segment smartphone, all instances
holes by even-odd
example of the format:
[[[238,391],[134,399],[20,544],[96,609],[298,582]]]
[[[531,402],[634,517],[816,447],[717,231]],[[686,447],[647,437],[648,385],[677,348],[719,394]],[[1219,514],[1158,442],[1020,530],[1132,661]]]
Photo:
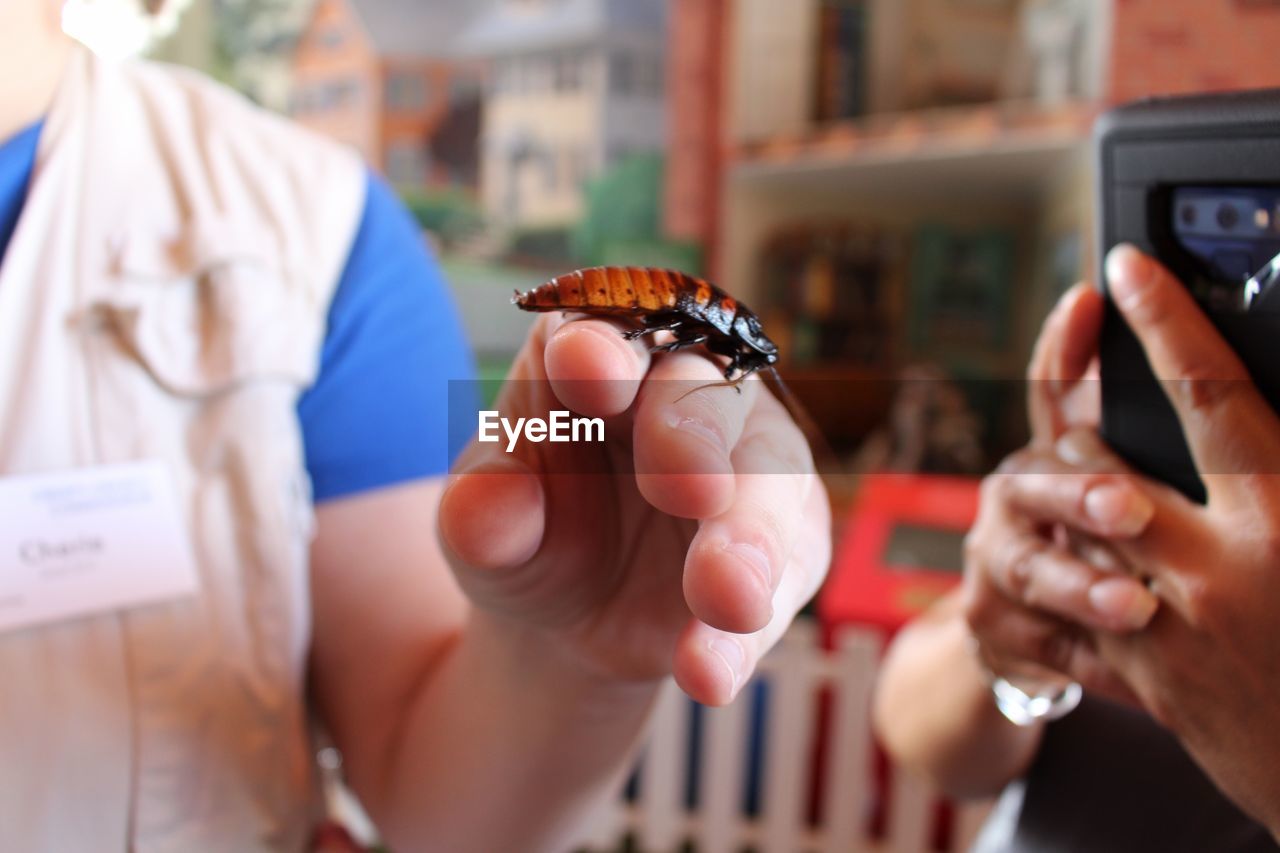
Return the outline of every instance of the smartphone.
[[[1107,252],[1119,243],[1132,243],[1160,260],[1181,280],[1243,362],[1273,409],[1280,405],[1280,285],[1271,287],[1280,277],[1280,89],[1216,95],[1151,99],[1115,109],[1099,118],[1094,135],[1098,192],[1098,281],[1106,288],[1103,266]],[[1204,502],[1205,492],[1174,411],[1152,371],[1137,340],[1109,299],[1100,342],[1102,433],[1109,444],[1138,469],[1179,489],[1191,499]]]

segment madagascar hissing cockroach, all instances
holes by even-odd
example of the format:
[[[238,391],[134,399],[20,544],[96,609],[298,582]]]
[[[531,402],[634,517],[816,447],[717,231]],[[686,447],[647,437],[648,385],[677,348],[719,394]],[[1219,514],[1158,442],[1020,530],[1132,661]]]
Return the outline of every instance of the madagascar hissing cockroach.
[[[731,386],[740,391],[741,383],[751,374],[766,370],[774,391],[809,440],[812,447],[829,461],[835,458],[817,426],[794,395],[790,392],[774,366],[779,358],[778,348],[764,333],[758,315],[719,288],[706,281],[678,271],[652,268],[620,267],[596,267],[559,276],[526,293],[516,292],[513,303],[523,310],[537,312],[561,311],[632,319],[641,325],[622,334],[628,341],[659,332],[672,332],[674,340],[651,347],[652,352],[672,352],[702,344],[711,353],[730,358],[724,370],[725,382],[695,388],[684,396],[706,387]]]
[[[557,277],[526,293],[517,292],[513,302],[523,310],[539,312],[561,311],[631,318],[643,324],[623,334],[629,341],[656,332],[672,332],[675,340],[652,347],[654,352],[672,352],[701,344],[710,352],[731,359],[724,370],[726,385],[738,386],[748,375],[773,366],[779,358],[777,346],[764,334],[758,315],[711,283],[675,270],[628,267],[597,267],[578,271]]]

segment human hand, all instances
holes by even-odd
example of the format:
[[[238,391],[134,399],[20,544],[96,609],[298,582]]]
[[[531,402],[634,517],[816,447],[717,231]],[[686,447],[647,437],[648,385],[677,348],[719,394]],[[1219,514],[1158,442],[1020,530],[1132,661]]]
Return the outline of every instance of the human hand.
[[[1073,427],[1097,427],[1099,408],[1096,353],[1103,308],[1101,295],[1084,283],[1068,291],[1045,322],[1027,373],[1032,442],[1011,457],[984,483],[979,516],[966,541],[964,612],[984,665],[994,673],[1009,675],[1064,674],[1089,689],[1122,701],[1134,702],[1131,692],[1097,656],[1085,627],[1129,633],[1145,626],[1155,611],[1157,599],[1125,573],[1110,551],[1082,533],[1128,538],[1141,533],[1154,510],[1148,499],[1112,466],[1086,472],[1061,463],[1053,445]],[[1074,529],[1061,522],[1074,521]]]
[[[1108,274],[1115,302],[1141,343],[1177,414],[1209,499],[1202,507],[1159,483],[1143,483],[1156,511],[1143,536],[1113,541],[1114,548],[1135,573],[1148,578],[1164,605],[1147,630],[1124,636],[1094,635],[1099,656],[1130,685],[1150,713],[1172,731],[1225,793],[1280,836],[1280,655],[1280,623],[1275,619],[1274,603],[1280,600],[1280,478],[1275,467],[1280,456],[1280,421],[1258,392],[1241,363],[1180,283],[1154,261],[1125,246],[1109,257]],[[1096,439],[1085,436],[1065,447],[1069,462],[1116,465]]]
[[[497,406],[505,417],[544,417],[553,409],[606,419],[604,444],[521,444],[509,455],[501,445],[472,443],[457,465],[439,512],[440,535],[457,578],[484,620],[532,657],[552,658],[590,678],[613,684],[651,683],[672,672],[688,695],[707,704],[728,703],[821,583],[829,561],[831,532],[827,498],[803,435],[777,400],[757,381],[744,382],[741,394],[725,388],[689,389],[721,379],[718,364],[693,351],[652,357],[641,341],[627,343],[610,321],[542,315],[516,361]]]
[[[1061,460],[1056,449],[1031,446],[1010,456],[983,484],[979,515],[966,540],[963,590],[964,614],[984,666],[998,676],[1029,678],[1063,676],[1113,700],[1134,703],[1133,693],[1098,654],[1094,641],[1097,632],[1132,633],[1147,626],[1159,605],[1156,597],[1103,547],[1080,553],[1078,532],[1115,542],[1140,536],[1155,512],[1152,503],[1123,470],[1110,465],[1074,466]],[[1071,540],[1060,532],[1068,525],[1076,534]]]

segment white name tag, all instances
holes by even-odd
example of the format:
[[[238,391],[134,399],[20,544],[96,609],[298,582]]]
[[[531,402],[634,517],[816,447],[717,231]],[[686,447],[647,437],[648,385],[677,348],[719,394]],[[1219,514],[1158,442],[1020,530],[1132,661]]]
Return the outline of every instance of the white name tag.
[[[91,614],[146,605],[195,593],[198,587],[196,567],[167,467],[161,462],[140,462],[50,474],[0,478],[0,632]]]

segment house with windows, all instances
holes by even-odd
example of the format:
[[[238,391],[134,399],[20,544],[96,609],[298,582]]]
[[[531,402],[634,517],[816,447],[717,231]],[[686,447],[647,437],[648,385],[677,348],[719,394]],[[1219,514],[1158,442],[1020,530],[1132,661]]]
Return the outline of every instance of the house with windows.
[[[474,188],[479,178],[478,145],[484,65],[479,60],[455,58],[456,39],[477,15],[485,14],[486,0],[317,0],[298,39],[293,58],[289,112],[299,123],[354,146],[395,185],[407,189],[455,186]]]
[[[507,229],[562,226],[582,216],[586,182],[632,155],[663,150],[666,139],[664,68],[667,0],[502,0],[477,17],[459,36],[459,51],[464,56],[490,63],[483,101],[480,162],[482,202],[489,220]]]

